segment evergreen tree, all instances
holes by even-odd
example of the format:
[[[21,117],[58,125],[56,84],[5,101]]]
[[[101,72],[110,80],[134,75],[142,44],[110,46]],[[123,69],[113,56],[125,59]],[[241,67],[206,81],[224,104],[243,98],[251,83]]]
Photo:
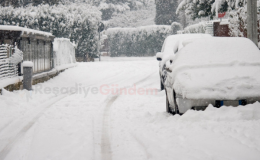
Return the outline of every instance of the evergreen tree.
[[[178,0],[155,0],[156,8],[156,12],[155,23],[158,25],[170,25],[174,22],[179,21],[178,18],[177,13],[176,15],[176,10],[178,6]]]
[[[46,4],[53,5],[58,4],[60,0],[33,0],[33,5],[36,6],[42,4]]]
[[[5,7],[10,6],[16,7],[20,7],[21,5],[21,1],[19,0],[0,0],[0,4]]]
[[[183,0],[179,5],[177,11],[177,13],[180,13],[181,11],[185,11],[186,15],[190,17],[193,20],[198,19],[196,18],[209,17],[211,20],[216,14],[216,12],[226,12],[230,6],[232,9],[232,7],[227,4],[234,0],[222,1],[221,0],[221,5],[215,3],[218,1],[212,0],[203,0],[189,1]],[[218,6],[218,8],[215,7]],[[214,7],[216,8],[211,8]]]

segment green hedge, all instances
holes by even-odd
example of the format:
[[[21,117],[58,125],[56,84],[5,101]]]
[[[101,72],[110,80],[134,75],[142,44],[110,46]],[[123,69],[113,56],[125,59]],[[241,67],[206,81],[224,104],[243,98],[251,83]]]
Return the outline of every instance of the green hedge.
[[[162,46],[165,39],[168,35],[172,34],[172,31],[171,26],[163,25],[154,25],[152,26],[145,26],[137,28],[113,28],[109,29],[104,33],[108,36],[108,40],[110,53],[112,57],[127,56],[154,56],[157,52],[161,51]]]

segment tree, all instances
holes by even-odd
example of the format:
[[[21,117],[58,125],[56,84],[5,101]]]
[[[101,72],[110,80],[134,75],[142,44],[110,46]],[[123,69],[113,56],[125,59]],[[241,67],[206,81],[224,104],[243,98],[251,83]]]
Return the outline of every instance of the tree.
[[[5,7],[9,6],[20,7],[21,3],[20,0],[0,0],[0,5],[1,5]]]
[[[178,18],[177,13],[176,15],[176,10],[178,6],[178,0],[155,0],[156,8],[156,12],[155,23],[158,25],[171,25],[173,21],[174,22],[179,21]]]
[[[240,2],[245,1],[243,0],[197,0],[193,1],[189,0],[182,0],[177,9],[177,13],[180,13],[181,11],[185,11],[185,14],[191,18],[193,20],[198,19],[196,18],[208,17],[211,19],[219,12],[227,12],[229,8],[230,9],[234,9],[234,6],[240,4]]]
[[[187,22],[187,18],[185,13],[186,12],[182,10],[182,11],[179,12],[178,15],[180,23],[183,27],[184,28],[188,25]],[[178,4],[179,3],[183,0],[178,0]]]
[[[33,2],[32,2],[34,6],[36,6],[42,4],[46,4],[53,5],[58,4],[60,0],[33,0]]]
[[[183,29],[182,25],[181,24],[177,22],[173,22],[171,25],[171,28],[172,34],[177,34],[177,32]]]
[[[68,38],[77,45],[76,55],[81,56],[87,53],[91,56],[97,55],[99,51],[98,48],[99,41],[98,36],[98,24],[101,20],[101,13],[97,8],[87,4],[77,5],[78,4],[62,5],[60,4],[51,6],[47,5],[31,6],[17,8],[9,7],[0,7],[0,25],[15,25],[43,31],[47,32],[51,32],[55,37],[59,37]]]
[[[111,28],[116,27],[134,27],[150,25],[154,25],[155,9],[155,3],[153,2],[151,2],[148,6],[141,9],[129,11],[122,13],[113,14],[112,18],[109,20],[107,26]]]
[[[130,10],[135,10],[140,9],[148,4],[150,0],[107,0],[101,1],[98,3],[99,0],[97,0],[95,3],[96,5],[97,3],[100,10],[102,13],[102,20],[108,20],[112,18],[113,14],[119,13],[123,13]]]

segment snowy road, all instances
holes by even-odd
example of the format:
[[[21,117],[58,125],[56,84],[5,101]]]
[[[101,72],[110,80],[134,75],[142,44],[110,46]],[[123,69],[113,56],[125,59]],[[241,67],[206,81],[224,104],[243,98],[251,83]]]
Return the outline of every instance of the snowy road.
[[[92,160],[144,160],[148,159],[157,160],[166,160],[170,159],[185,160],[259,160],[260,154],[260,103],[243,107],[224,107],[217,109],[210,106],[205,112],[188,111],[184,116],[171,116],[165,112],[165,91],[159,91],[159,76],[158,62],[151,58],[118,58],[116,59],[104,59],[108,62],[84,63],[79,63],[77,67],[67,70],[48,82],[34,86],[34,92],[20,91],[12,93],[4,91],[4,95],[0,96],[0,160],[79,160],[83,159]]]

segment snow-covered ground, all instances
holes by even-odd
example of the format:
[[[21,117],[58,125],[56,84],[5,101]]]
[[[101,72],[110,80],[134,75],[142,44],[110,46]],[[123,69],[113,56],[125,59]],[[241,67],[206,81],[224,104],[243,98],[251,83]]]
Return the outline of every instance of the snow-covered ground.
[[[224,107],[217,109],[210,106],[204,111],[189,111],[182,116],[171,116],[165,112],[165,91],[159,91],[159,71],[158,62],[154,58],[111,58],[105,57],[101,63],[78,63],[77,67],[69,69],[47,82],[42,84],[35,85],[33,92],[22,91],[10,92],[5,91],[0,98],[0,160],[79,160],[83,159],[92,160],[143,160],[147,159],[160,160],[174,159],[182,160],[259,160],[260,154],[260,103],[241,107]],[[120,94],[115,94],[118,89]]]

